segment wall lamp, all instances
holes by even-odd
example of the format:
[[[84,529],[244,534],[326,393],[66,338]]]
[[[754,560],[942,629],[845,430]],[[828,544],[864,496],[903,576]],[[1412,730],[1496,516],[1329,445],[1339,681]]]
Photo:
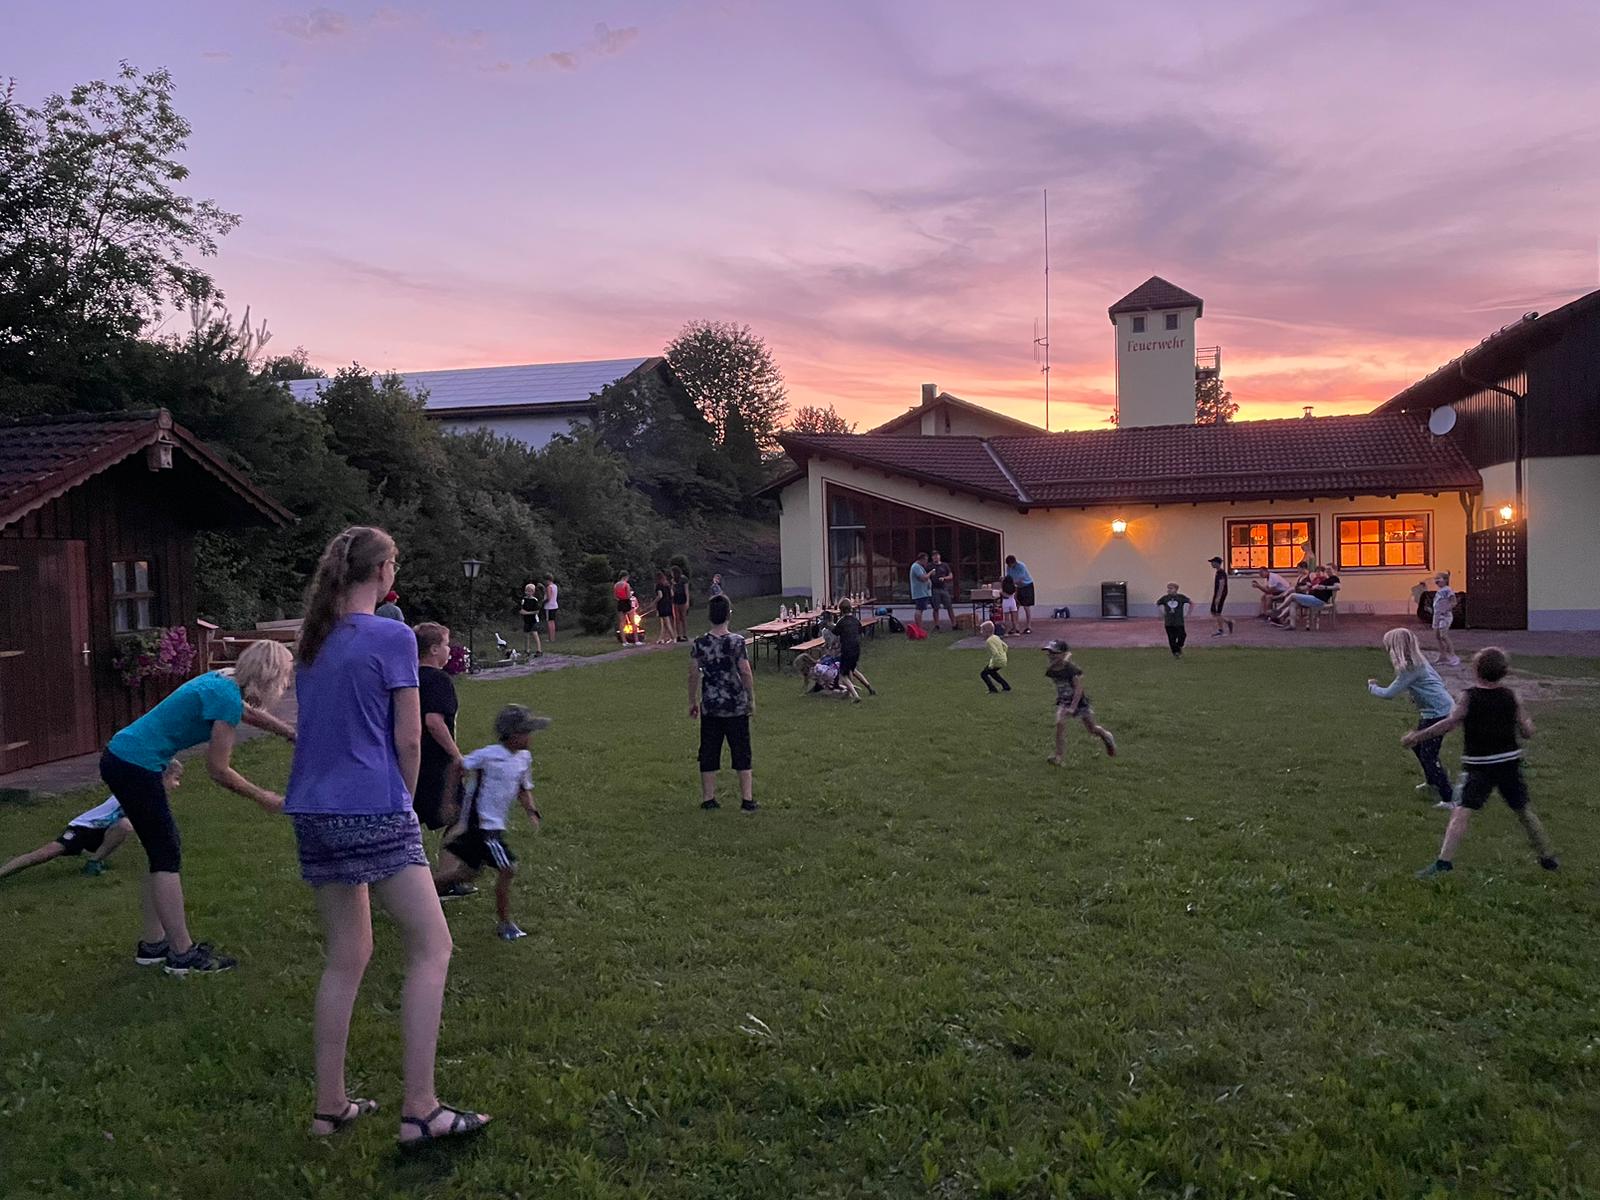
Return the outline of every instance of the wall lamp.
[[[1498,515],[1503,523],[1510,523],[1514,517],[1515,513],[1513,506],[1509,504],[1503,504],[1498,510]]]
[[[1116,537],[1121,537],[1125,535],[1127,528],[1127,523],[1125,519],[1119,517],[1112,520],[1110,526],[1112,535]]]

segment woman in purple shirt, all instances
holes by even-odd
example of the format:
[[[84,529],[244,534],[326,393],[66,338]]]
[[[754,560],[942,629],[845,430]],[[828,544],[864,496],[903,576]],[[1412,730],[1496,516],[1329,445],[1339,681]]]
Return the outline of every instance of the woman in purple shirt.
[[[452,944],[423,849],[411,798],[419,768],[422,730],[415,637],[404,624],[373,615],[377,604],[393,587],[398,559],[394,541],[380,529],[356,526],[335,537],[325,549],[307,593],[295,684],[300,728],[283,810],[293,819],[303,879],[313,886],[326,937],[326,964],[315,1002],[314,1029],[317,1100],[311,1133],[329,1136],[377,1109],[375,1101],[349,1098],[344,1077],[346,1047],[354,1001],[373,948],[369,889],[401,928],[407,959],[401,1011],[404,1040],[404,1094],[399,1137],[402,1147],[479,1131],[490,1118],[440,1104],[435,1092],[434,1071],[442,1002]]]

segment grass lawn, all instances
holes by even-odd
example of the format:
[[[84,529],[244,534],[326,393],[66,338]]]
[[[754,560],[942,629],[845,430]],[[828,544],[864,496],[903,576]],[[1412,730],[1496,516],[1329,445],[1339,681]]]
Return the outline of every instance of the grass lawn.
[[[1434,854],[1444,818],[1412,789],[1421,774],[1397,741],[1413,710],[1366,697],[1364,679],[1389,673],[1380,651],[1199,649],[1177,664],[1161,650],[1085,651],[1086,685],[1122,750],[1114,761],[1074,727],[1067,770],[1046,766],[1053,700],[1038,652],[1013,652],[1010,697],[983,694],[979,654],[879,637],[862,663],[884,694],[859,706],[801,696],[794,676],[758,670],[757,815],[698,812],[682,656],[666,654],[513,680],[463,683],[463,744],[484,743],[497,705],[515,698],[558,719],[534,744],[545,833],[515,833],[522,943],[495,941],[489,890],[448,908],[457,941],[440,1050],[442,1096],[498,1115],[485,1139],[452,1155],[405,1162],[392,1149],[398,1102],[398,942],[383,923],[352,1033],[351,1086],[385,1111],[330,1144],[303,1137],[312,1102],[308,1028],[321,951],[310,894],[298,883],[290,826],[192,776],[179,795],[192,928],[243,959],[234,975],[181,981],[132,966],[140,854],[130,846],[98,880],[57,862],[0,885],[0,1192],[9,1197],[1289,1197],[1600,1196],[1600,1051],[1596,802],[1600,661],[1561,665],[1567,696],[1540,700],[1529,774],[1535,801],[1565,862],[1559,874],[1539,872],[1504,806],[1486,809],[1469,833],[1454,877],[1435,887],[1411,878]],[[0,842],[10,854],[52,837],[83,797],[0,812]],[[239,753],[246,774],[281,786],[287,749],[257,741]]]
[[[612,630],[593,636],[582,631],[577,610],[563,610],[557,632],[557,640],[553,645],[546,639],[544,648],[548,654],[588,657],[623,649]],[[496,630],[519,654],[524,644],[520,618],[513,616],[504,621],[477,628],[476,643],[483,666],[493,666],[494,636]],[[775,617],[780,604],[795,602],[779,595],[740,599],[733,602],[738,615],[735,625],[755,623]],[[644,602],[651,597],[641,597],[641,603],[646,613],[645,640],[648,646],[660,633],[653,606]],[[704,622],[704,596],[691,606],[692,621]],[[466,644],[467,634],[463,627],[452,629],[453,640]],[[545,628],[541,624],[540,633],[542,638]]]

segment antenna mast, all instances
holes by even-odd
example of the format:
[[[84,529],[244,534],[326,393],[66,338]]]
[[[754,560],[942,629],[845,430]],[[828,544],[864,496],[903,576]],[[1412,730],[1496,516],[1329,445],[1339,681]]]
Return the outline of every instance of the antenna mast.
[[[1048,190],[1044,188],[1044,331],[1041,337],[1036,320],[1034,342],[1036,363],[1042,360],[1041,373],[1044,378],[1045,428],[1048,433],[1050,426],[1050,334],[1049,245]]]

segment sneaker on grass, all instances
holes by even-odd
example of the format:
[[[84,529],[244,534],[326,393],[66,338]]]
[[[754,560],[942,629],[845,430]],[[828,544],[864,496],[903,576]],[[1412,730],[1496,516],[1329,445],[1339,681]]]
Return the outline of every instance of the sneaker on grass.
[[[715,810],[721,807],[719,803],[715,798],[702,800],[700,806],[702,810]]]
[[[746,812],[753,812],[758,811],[760,806],[752,799],[741,801],[741,811]]]
[[[107,868],[103,860],[96,859],[89,859],[84,864],[82,870],[82,874],[93,877],[103,874]]]
[[[166,961],[170,951],[169,943],[164,939],[158,942],[153,942],[138,941],[134,959],[136,965],[145,966],[163,965]]]
[[[1437,860],[1416,873],[1416,878],[1426,881],[1436,879],[1452,871],[1454,866],[1449,862]]]
[[[442,901],[460,899],[477,893],[478,889],[475,885],[464,882],[457,882],[439,890],[439,897]]]
[[[1543,856],[1539,858],[1539,864],[1542,869],[1549,871],[1555,871],[1559,869],[1559,860],[1553,856]]]
[[[183,977],[193,973],[208,974],[225,972],[237,967],[237,958],[216,953],[208,943],[196,943],[184,954],[168,954],[165,964],[166,973]]]
[[[497,925],[497,935],[501,940],[512,941],[527,937],[527,933],[514,923],[509,921]]]

